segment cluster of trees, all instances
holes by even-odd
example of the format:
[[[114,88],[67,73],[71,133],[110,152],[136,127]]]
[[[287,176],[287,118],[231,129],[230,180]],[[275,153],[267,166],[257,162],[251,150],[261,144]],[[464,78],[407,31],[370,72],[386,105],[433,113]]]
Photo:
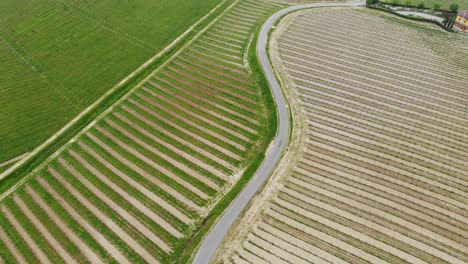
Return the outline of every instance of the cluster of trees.
[[[449,9],[450,13],[447,15],[447,19],[445,20],[444,25],[447,28],[452,29],[456,19],[459,9],[459,5],[455,3],[454,3],[450,5]]]
[[[415,5],[413,1],[414,0],[404,0],[403,6],[404,5],[405,6],[416,7],[420,9],[426,8],[424,0],[419,2]],[[452,3],[449,7],[449,11],[453,14],[457,14],[459,9],[459,5],[456,3]],[[442,4],[437,2],[432,5],[432,9],[435,10],[441,10],[441,5]],[[366,0],[367,5],[375,5],[379,3],[379,0]],[[402,5],[400,0],[392,0],[392,4],[395,5]]]
[[[453,3],[449,6],[449,10],[441,10],[441,4],[437,2],[433,4],[432,8],[433,10],[442,11],[445,17],[444,24],[445,28],[452,29],[455,22],[459,10],[459,6],[457,3]],[[404,6],[415,7],[421,9],[425,8],[425,3],[424,1],[418,2],[416,6],[413,4],[413,0],[404,0]],[[379,0],[366,0],[366,4],[369,5],[375,5],[379,4]],[[395,5],[401,5],[401,0],[392,0],[392,4]]]

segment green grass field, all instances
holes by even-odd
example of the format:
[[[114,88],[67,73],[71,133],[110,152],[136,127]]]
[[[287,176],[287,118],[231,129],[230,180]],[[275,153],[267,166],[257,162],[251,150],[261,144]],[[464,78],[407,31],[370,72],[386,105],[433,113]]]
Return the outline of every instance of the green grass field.
[[[191,25],[215,6],[221,0],[191,1],[181,0],[161,1],[152,1],[146,0],[130,1],[18,0],[6,0],[0,2],[0,57],[3,61],[0,65],[0,102],[2,106],[0,113],[0,163],[33,149],[57,131],[86,107],[95,101],[103,94],[180,35]]]

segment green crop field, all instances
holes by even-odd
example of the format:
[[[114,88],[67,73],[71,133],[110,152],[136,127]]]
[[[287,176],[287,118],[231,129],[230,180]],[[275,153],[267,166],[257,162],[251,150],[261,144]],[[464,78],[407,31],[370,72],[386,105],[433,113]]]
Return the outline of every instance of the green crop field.
[[[161,0],[117,1],[111,0],[91,1],[63,0],[2,0],[0,4],[0,105],[0,163],[32,150],[58,130],[85,108],[172,41],[221,1],[217,0],[194,1],[180,0],[165,1]]]
[[[217,201],[230,201],[257,168],[276,129],[276,116],[268,87],[260,77],[253,52],[255,35],[262,22],[283,5],[262,1],[238,0],[216,20],[151,75],[135,90],[128,94],[110,111],[53,159],[28,178],[9,195],[3,195],[0,201],[0,259],[8,263],[18,262],[37,263],[41,262],[72,263],[90,262],[121,263],[183,263],[190,254],[197,240],[192,238],[204,233],[199,229],[210,225],[205,222],[216,218],[228,205]]]

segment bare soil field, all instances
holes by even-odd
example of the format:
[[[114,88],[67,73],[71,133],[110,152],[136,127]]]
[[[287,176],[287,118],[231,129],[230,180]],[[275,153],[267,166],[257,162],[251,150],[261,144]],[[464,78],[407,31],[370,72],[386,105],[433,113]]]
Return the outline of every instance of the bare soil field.
[[[265,189],[232,231],[217,255],[218,263],[468,263],[468,194],[468,122],[466,115],[468,100],[468,63],[467,36],[452,34],[370,10],[341,8],[319,8],[299,12],[286,17],[272,35],[270,46],[271,58],[284,85],[285,93],[290,103],[294,122],[296,117],[305,128],[294,126],[293,131],[292,146],[299,141],[302,147],[291,147],[285,157],[295,157],[286,163],[282,162]]]
[[[177,259],[214,205],[229,191],[257,155],[263,155],[267,134],[270,129],[270,111],[267,107],[267,95],[250,68],[247,55],[254,33],[265,19],[283,5],[261,1],[241,0],[234,1],[232,6],[166,63],[151,75],[136,89],[119,103],[35,174],[0,201],[0,258],[7,263],[23,262],[32,263],[100,263],[172,263]]]

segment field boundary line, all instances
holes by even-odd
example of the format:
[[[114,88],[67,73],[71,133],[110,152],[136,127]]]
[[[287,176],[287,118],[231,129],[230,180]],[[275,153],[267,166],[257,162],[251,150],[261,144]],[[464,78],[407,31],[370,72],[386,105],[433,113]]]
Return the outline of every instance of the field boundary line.
[[[27,153],[24,153],[16,157],[6,161],[0,164],[0,168],[1,168],[12,163],[17,161],[23,158],[29,154],[29,152],[25,152]]]
[[[128,91],[104,111],[95,118],[62,146],[52,154],[32,171],[0,195],[0,202],[13,192],[33,175],[55,158],[104,117],[131,95],[137,89],[184,50],[202,34],[212,26],[215,22],[241,0],[236,0],[219,14],[209,23],[204,27],[165,61]],[[25,158],[11,167],[0,175],[0,180],[5,179],[9,174],[32,158],[36,154],[45,148],[58,137],[62,135],[68,128],[76,124],[83,116],[87,114],[100,103],[106,99],[119,88],[138,73],[142,71],[149,65],[164,55],[181,41],[186,36],[190,33],[207,18],[230,0],[223,0],[195,23],[190,26],[186,31],[158,53],[108,91],[100,98],[87,108],[60,130],[45,142],[33,151],[28,154]]]
[[[305,9],[321,7],[354,7],[363,5],[362,0],[339,3],[317,3],[292,6],[280,10],[268,18],[261,28],[256,45],[256,52],[257,58],[270,87],[277,110],[279,123],[275,137],[270,144],[266,151],[265,157],[256,172],[249,182],[237,196],[203,239],[193,260],[193,264],[203,264],[210,263],[233,225],[248,206],[259,191],[270,177],[276,168],[290,142],[291,124],[289,108],[279,80],[277,78],[268,54],[268,48],[269,34],[278,20],[290,13]]]

